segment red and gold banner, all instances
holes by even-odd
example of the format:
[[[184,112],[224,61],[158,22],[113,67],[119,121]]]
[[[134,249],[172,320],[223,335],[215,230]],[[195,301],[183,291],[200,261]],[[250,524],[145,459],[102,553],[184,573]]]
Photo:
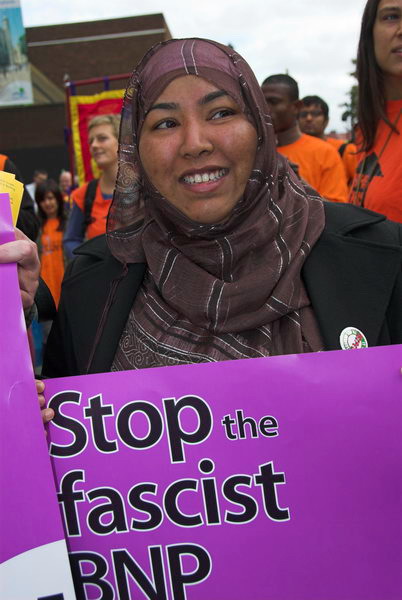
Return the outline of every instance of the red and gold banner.
[[[70,107],[72,138],[76,167],[76,171],[80,185],[87,181],[99,176],[99,171],[94,161],[91,159],[88,142],[88,123],[94,116],[105,114],[117,114],[121,112],[124,90],[110,90],[92,95],[79,95],[69,96]]]

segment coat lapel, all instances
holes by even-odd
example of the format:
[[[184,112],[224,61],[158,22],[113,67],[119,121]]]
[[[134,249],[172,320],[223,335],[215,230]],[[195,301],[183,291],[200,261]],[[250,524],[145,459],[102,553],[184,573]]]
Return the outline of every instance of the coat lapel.
[[[376,243],[341,233],[337,233],[325,231],[314,247],[303,269],[303,277],[322,335],[326,350],[340,349],[340,334],[347,326],[359,329],[366,337],[369,347],[388,342],[381,340],[381,332],[385,319],[385,315],[400,266],[401,256],[400,247]]]
[[[116,351],[119,340],[145,271],[145,264],[130,264],[126,275],[122,277],[123,271],[123,266],[107,252],[98,251],[98,246],[87,244],[82,247],[80,254],[86,253],[91,255],[91,261],[88,269],[80,269],[76,274],[72,273],[64,282],[63,289],[68,322],[68,326],[75,332],[73,338],[73,350],[81,374],[109,371]],[[110,291],[114,281],[118,281],[112,303],[110,307],[103,327],[98,330],[109,297]],[[77,303],[81,309],[77,311]],[[100,260],[94,262],[94,257]]]
[[[130,311],[144,276],[146,266],[143,264],[130,264],[126,275],[120,277],[116,289],[111,306],[109,308],[99,339],[95,341],[96,345],[88,372],[92,373],[105,372],[110,370],[118,345],[120,338],[129,316]]]

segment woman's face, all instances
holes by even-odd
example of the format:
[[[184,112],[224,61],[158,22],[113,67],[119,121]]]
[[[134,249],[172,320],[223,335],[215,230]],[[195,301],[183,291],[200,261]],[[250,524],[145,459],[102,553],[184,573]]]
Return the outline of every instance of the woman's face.
[[[385,77],[386,89],[390,89],[390,85],[394,80],[395,85],[401,88],[402,74],[402,0],[380,0],[373,30],[374,50],[377,63],[383,72]]]
[[[156,189],[173,205],[193,221],[209,224],[224,221],[243,194],[254,163],[257,145],[256,130],[230,96],[201,77],[191,75],[177,78],[168,85],[148,112],[143,125],[139,145],[139,151],[142,164],[149,179]]]
[[[40,206],[43,211],[48,219],[57,217],[58,207],[57,200],[53,192],[48,191],[45,195],[44,199],[40,204]]]
[[[91,128],[89,132],[89,142],[90,152],[98,167],[103,170],[109,167],[117,164],[118,141],[114,134],[113,127],[109,124],[101,124]]]

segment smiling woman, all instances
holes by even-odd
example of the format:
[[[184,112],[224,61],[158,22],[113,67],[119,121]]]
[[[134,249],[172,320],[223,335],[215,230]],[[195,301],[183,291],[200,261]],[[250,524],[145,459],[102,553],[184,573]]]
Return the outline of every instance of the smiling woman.
[[[83,246],[67,272],[59,311],[49,341],[43,370],[47,377],[307,352],[340,348],[344,342],[341,334],[349,324],[356,329],[357,346],[402,342],[402,324],[395,307],[401,301],[399,292],[401,260],[397,227],[353,206],[324,203],[312,189],[297,178],[284,157],[277,154],[273,126],[262,91],[249,66],[235,51],[212,41],[189,39],[167,41],[150,49],[133,73],[124,98],[119,144],[119,170],[105,238],[97,237]],[[376,306],[361,308],[361,294]],[[380,300],[372,290],[373,284],[385,294]],[[384,253],[392,269],[384,271]],[[356,255],[354,235],[360,250]],[[78,308],[75,298],[82,298]]]
[[[203,223],[219,223],[228,216],[243,194],[254,163],[257,146],[257,134],[255,128],[230,96],[202,78],[190,75],[176,79],[169,84],[149,110],[142,129],[139,147],[141,161],[148,178],[167,200],[192,220]]]

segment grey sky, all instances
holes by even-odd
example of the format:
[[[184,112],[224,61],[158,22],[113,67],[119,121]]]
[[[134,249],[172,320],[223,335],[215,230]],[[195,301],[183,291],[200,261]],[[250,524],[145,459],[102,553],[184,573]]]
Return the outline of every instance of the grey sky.
[[[330,106],[330,127],[344,132],[346,125],[340,120],[343,109],[338,106],[346,100],[346,93],[354,82],[348,74],[352,68],[351,59],[355,57],[362,13],[367,0],[198,0],[172,0],[168,2],[160,0],[119,0],[115,2],[107,0],[54,0],[50,4],[37,0],[21,0],[24,26],[32,26],[120,17],[159,12],[163,13],[173,36],[178,37],[196,36],[214,39],[223,43],[232,43],[253,68],[259,81],[271,74],[288,71],[299,83],[301,96],[315,94],[322,96]]]

